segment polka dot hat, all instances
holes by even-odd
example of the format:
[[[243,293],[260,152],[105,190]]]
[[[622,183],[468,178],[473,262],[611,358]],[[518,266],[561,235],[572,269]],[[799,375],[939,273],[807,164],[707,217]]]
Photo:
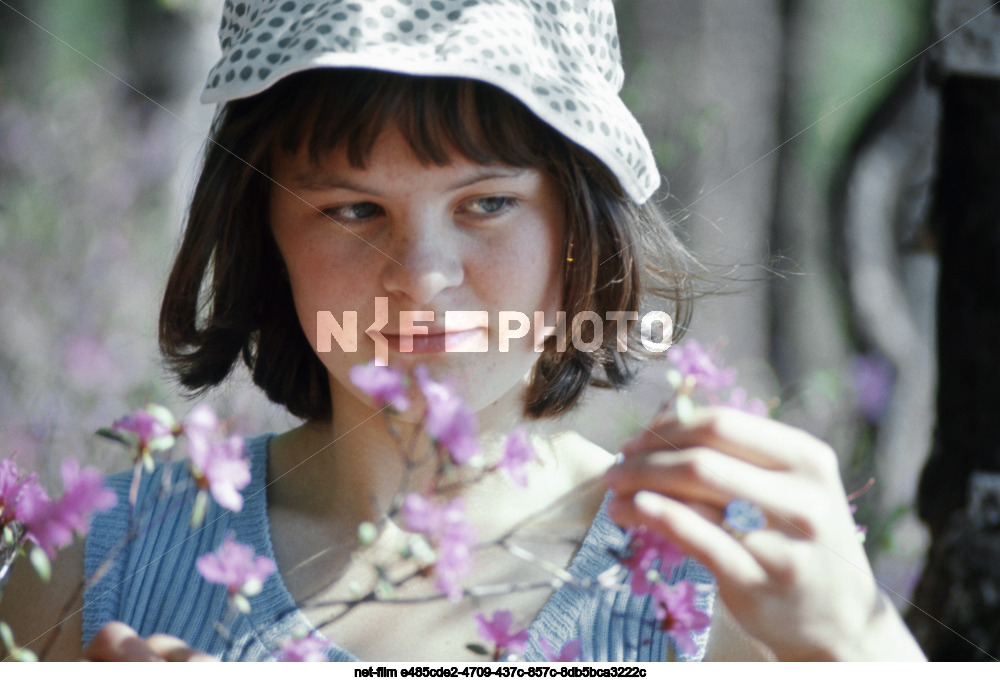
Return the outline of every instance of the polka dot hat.
[[[618,95],[624,80],[612,0],[226,0],[219,34],[223,55],[212,69],[201,97],[204,103],[217,103],[257,94],[291,73],[322,67],[367,68],[414,75],[466,77],[490,83],[518,98],[542,120],[601,159],[635,201],[644,203],[660,183],[648,140]]]

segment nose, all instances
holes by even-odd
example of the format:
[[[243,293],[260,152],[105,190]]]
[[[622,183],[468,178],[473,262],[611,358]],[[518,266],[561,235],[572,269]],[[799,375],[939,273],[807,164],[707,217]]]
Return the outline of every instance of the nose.
[[[401,229],[393,230],[393,243],[388,252],[392,259],[388,261],[383,273],[383,284],[386,290],[408,304],[423,305],[429,303],[443,291],[461,285],[464,279],[464,267],[458,237],[445,218],[432,215],[412,216]]]

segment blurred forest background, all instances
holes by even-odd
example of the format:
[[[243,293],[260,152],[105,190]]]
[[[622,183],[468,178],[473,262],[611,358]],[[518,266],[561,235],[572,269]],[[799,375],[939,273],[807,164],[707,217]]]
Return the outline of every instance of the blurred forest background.
[[[934,303],[937,263],[925,226],[936,113],[922,83],[920,55],[930,42],[932,7],[928,0],[617,0],[627,80],[625,96],[652,139],[666,183],[658,198],[675,217],[683,236],[712,271],[728,273],[728,294],[699,302],[689,335],[720,349],[753,396],[780,398],[774,414],[830,441],[841,455],[848,492],[875,478],[875,487],[857,501],[878,577],[902,606],[911,595],[927,546],[927,534],[913,512],[916,483],[930,446],[934,415]],[[158,305],[213,109],[197,103],[202,79],[218,53],[215,34],[223,0],[0,0],[0,429],[3,451],[52,480],[61,457],[73,453],[110,470],[125,467],[119,451],[90,434],[145,401],[162,402],[182,414],[189,408],[160,366],[155,336]],[[625,397],[594,394],[579,416],[580,428],[611,449],[648,419],[664,396],[663,371],[653,365],[637,390]],[[279,430],[292,422],[243,380],[208,397],[239,433]],[[872,161],[871,146],[903,94],[912,114],[899,145]]]

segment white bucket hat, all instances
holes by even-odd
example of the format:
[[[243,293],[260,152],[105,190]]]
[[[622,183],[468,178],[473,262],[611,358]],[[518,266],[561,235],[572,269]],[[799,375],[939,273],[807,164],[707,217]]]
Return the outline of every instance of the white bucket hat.
[[[624,78],[612,0],[226,0],[219,34],[223,54],[209,74],[201,99],[206,103],[219,103],[259,93],[290,74],[315,68],[340,67],[364,68],[420,76],[443,76],[475,79],[497,86],[520,100],[538,117],[601,160],[611,170],[632,199],[643,204],[661,182],[647,138],[619,96]]]

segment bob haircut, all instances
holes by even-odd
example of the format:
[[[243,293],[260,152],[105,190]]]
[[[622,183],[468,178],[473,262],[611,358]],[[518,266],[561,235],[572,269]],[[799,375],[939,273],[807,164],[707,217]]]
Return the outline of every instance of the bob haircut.
[[[547,339],[524,396],[524,414],[531,418],[552,417],[572,409],[588,386],[623,388],[635,377],[631,360],[650,357],[641,348],[637,323],[628,322],[629,351],[617,350],[616,323],[605,318],[608,311],[640,311],[644,279],[655,285],[650,292],[670,302],[676,329],[687,324],[690,283],[688,254],[653,205],[636,206],[601,162],[533,115],[522,103],[496,87],[469,79],[407,76],[363,69],[315,69],[290,76],[258,95],[224,104],[214,121],[182,242],[168,281],[159,317],[160,350],[182,385],[194,393],[222,383],[241,358],[268,397],[302,419],[328,420],[332,413],[328,374],[303,332],[296,315],[289,283],[269,226],[272,157],[278,151],[294,153],[305,145],[317,165],[332,150],[344,148],[350,163],[362,168],[379,135],[389,126],[397,126],[421,161],[444,166],[455,152],[475,162],[537,168],[549,172],[565,190],[566,245],[572,244],[572,263],[564,263],[563,307],[569,323],[581,311],[594,311],[604,320],[603,345],[594,352],[579,352],[571,343],[559,353],[554,338]]]

